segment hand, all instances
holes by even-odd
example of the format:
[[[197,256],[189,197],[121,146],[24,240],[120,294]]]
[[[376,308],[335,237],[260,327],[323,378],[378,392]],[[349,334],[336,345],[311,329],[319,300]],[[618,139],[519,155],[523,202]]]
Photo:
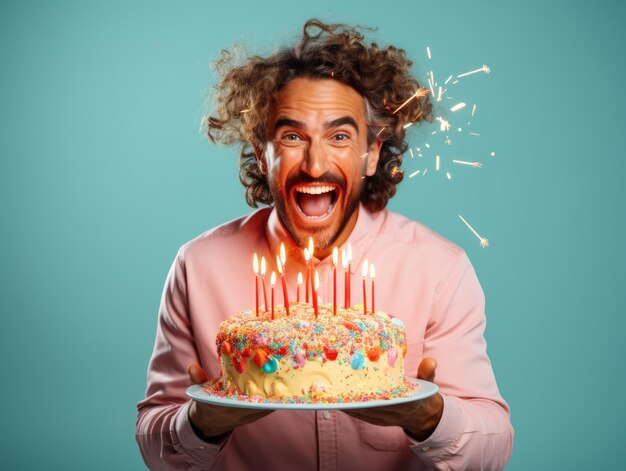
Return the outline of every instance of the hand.
[[[374,425],[391,426],[400,426],[420,441],[427,439],[434,431],[439,423],[443,412],[443,399],[439,393],[426,399],[400,404],[375,408],[343,410],[346,414]],[[418,368],[417,378],[432,382],[434,381],[437,364],[433,358],[427,357],[422,360]]]
[[[268,410],[255,410],[242,408],[226,407],[199,402],[194,400],[189,409],[189,418],[194,429],[201,434],[203,439],[210,441],[231,431],[238,426],[253,422],[273,412]],[[192,384],[202,384],[210,380],[209,376],[199,364],[191,364],[188,369],[189,378]]]

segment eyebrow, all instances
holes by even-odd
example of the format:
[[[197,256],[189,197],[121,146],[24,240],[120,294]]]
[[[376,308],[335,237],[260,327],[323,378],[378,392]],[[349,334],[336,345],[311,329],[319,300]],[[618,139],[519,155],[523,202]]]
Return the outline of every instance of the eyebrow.
[[[338,127],[345,125],[349,125],[353,127],[358,134],[359,130],[357,122],[353,118],[349,116],[344,116],[325,123],[322,126],[326,129],[330,129]],[[284,117],[280,117],[282,118],[277,119],[274,125],[274,134],[282,127],[294,127],[300,129],[306,129],[307,127],[305,123],[303,122]]]

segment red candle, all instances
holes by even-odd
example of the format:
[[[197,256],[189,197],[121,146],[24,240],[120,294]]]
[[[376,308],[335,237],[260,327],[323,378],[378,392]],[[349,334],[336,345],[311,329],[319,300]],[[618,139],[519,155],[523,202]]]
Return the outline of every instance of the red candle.
[[[351,245],[348,241],[347,250],[347,259],[348,263],[347,276],[348,280],[347,287],[347,303],[349,307],[351,304],[351,268],[352,252]]]
[[[265,259],[263,256],[261,259],[261,270],[260,268],[262,283],[264,299],[264,307],[266,313],[268,310],[267,296],[266,289],[265,277],[266,269],[266,264]]]
[[[348,268],[348,264],[346,251],[344,248],[342,251],[342,265],[344,269],[344,308],[347,309],[349,308],[348,281],[348,276],[347,272]]]
[[[367,305],[366,284],[366,278],[369,270],[367,258],[364,262],[362,270],[362,276],[363,298],[363,304],[364,314],[367,314]]]
[[[317,271],[318,270],[314,270],[315,274],[314,275],[313,300],[314,312],[316,319],[318,316],[318,299],[319,279],[319,275]]]
[[[300,288],[303,283],[303,279],[302,274],[301,272],[298,273],[297,282],[297,301],[299,304],[300,300]]]
[[[276,274],[273,270],[270,278],[271,290],[271,319],[274,320],[274,289],[276,281]]]
[[[310,272],[310,267],[309,260],[310,258],[309,253],[307,248],[304,249],[305,267],[305,302],[309,304],[309,292]]]
[[[258,257],[256,253],[254,253],[253,262],[253,268],[255,275],[255,297],[256,313],[257,318],[259,314],[259,266]]]
[[[280,258],[277,255],[277,265],[281,278],[282,285],[284,297],[284,306],[285,304],[286,315],[289,316],[289,303],[288,298],[287,287],[283,265]]]
[[[371,283],[372,303],[372,313],[375,313],[375,284],[374,280],[375,276],[375,268],[373,262],[370,266],[370,275]]]
[[[314,268],[313,262],[314,252],[314,243],[312,237],[309,237],[308,243],[309,263],[309,271],[311,279],[310,283],[311,295],[312,297],[312,292],[314,288],[314,282],[313,278],[314,274],[313,274],[315,269]]]
[[[336,315],[337,303],[337,272],[338,254],[338,250],[335,246],[332,253],[333,271],[333,315]]]

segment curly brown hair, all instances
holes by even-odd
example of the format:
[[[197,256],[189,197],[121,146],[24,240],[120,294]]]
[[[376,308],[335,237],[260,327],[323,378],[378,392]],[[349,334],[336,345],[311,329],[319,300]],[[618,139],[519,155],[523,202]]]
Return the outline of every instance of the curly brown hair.
[[[411,63],[404,50],[392,46],[380,47],[373,42],[368,46],[358,28],[340,24],[327,24],[313,18],[304,24],[302,39],[293,47],[282,49],[268,57],[252,56],[237,66],[234,52],[224,51],[215,66],[222,80],[215,86],[216,115],[205,117],[206,132],[211,141],[227,144],[238,143],[242,145],[240,154],[239,177],[246,190],[246,202],[255,208],[259,202],[270,205],[274,202],[266,176],[259,167],[255,150],[262,150],[268,140],[267,117],[275,104],[277,93],[294,78],[332,78],[350,86],[365,98],[368,123],[368,146],[378,137],[382,142],[376,174],[366,178],[361,197],[362,204],[372,212],[382,210],[396,191],[396,185],[403,180],[402,156],[408,147],[404,140],[406,124],[432,119],[430,102],[426,93],[419,93],[420,85],[410,73]]]

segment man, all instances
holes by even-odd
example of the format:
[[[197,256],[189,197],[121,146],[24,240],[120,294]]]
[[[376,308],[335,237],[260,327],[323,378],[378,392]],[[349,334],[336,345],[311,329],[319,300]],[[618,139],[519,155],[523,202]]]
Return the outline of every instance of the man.
[[[420,84],[409,74],[410,63],[401,49],[366,44],[357,30],[312,20],[305,24],[303,38],[296,46],[266,58],[254,57],[235,67],[227,54],[217,66],[223,77],[217,88],[217,113],[206,122],[210,139],[242,144],[240,174],[249,204],[265,203],[271,206],[202,234],[181,248],[168,276],[160,308],[157,336],[149,368],[146,398],[138,404],[137,439],[145,461],[152,469],[434,469],[502,469],[510,456],[513,436],[508,407],[500,396],[488,358],[484,338],[484,296],[465,252],[424,226],[383,209],[402,179],[401,156],[406,149],[404,125],[430,117],[428,98],[414,95]],[[321,276],[320,297],[331,300],[331,250],[352,243],[354,267],[359,267],[365,258],[376,263],[378,306],[405,321],[408,347],[405,371],[427,380],[436,380],[441,393],[427,399],[397,406],[346,411],[264,411],[223,407],[188,400],[184,392],[191,382],[199,384],[220,373],[214,340],[219,323],[225,318],[253,305],[251,265],[252,252],[274,261],[281,241],[288,247],[288,286],[296,287],[295,274],[305,269],[301,248],[311,236],[315,242],[315,265]]]

